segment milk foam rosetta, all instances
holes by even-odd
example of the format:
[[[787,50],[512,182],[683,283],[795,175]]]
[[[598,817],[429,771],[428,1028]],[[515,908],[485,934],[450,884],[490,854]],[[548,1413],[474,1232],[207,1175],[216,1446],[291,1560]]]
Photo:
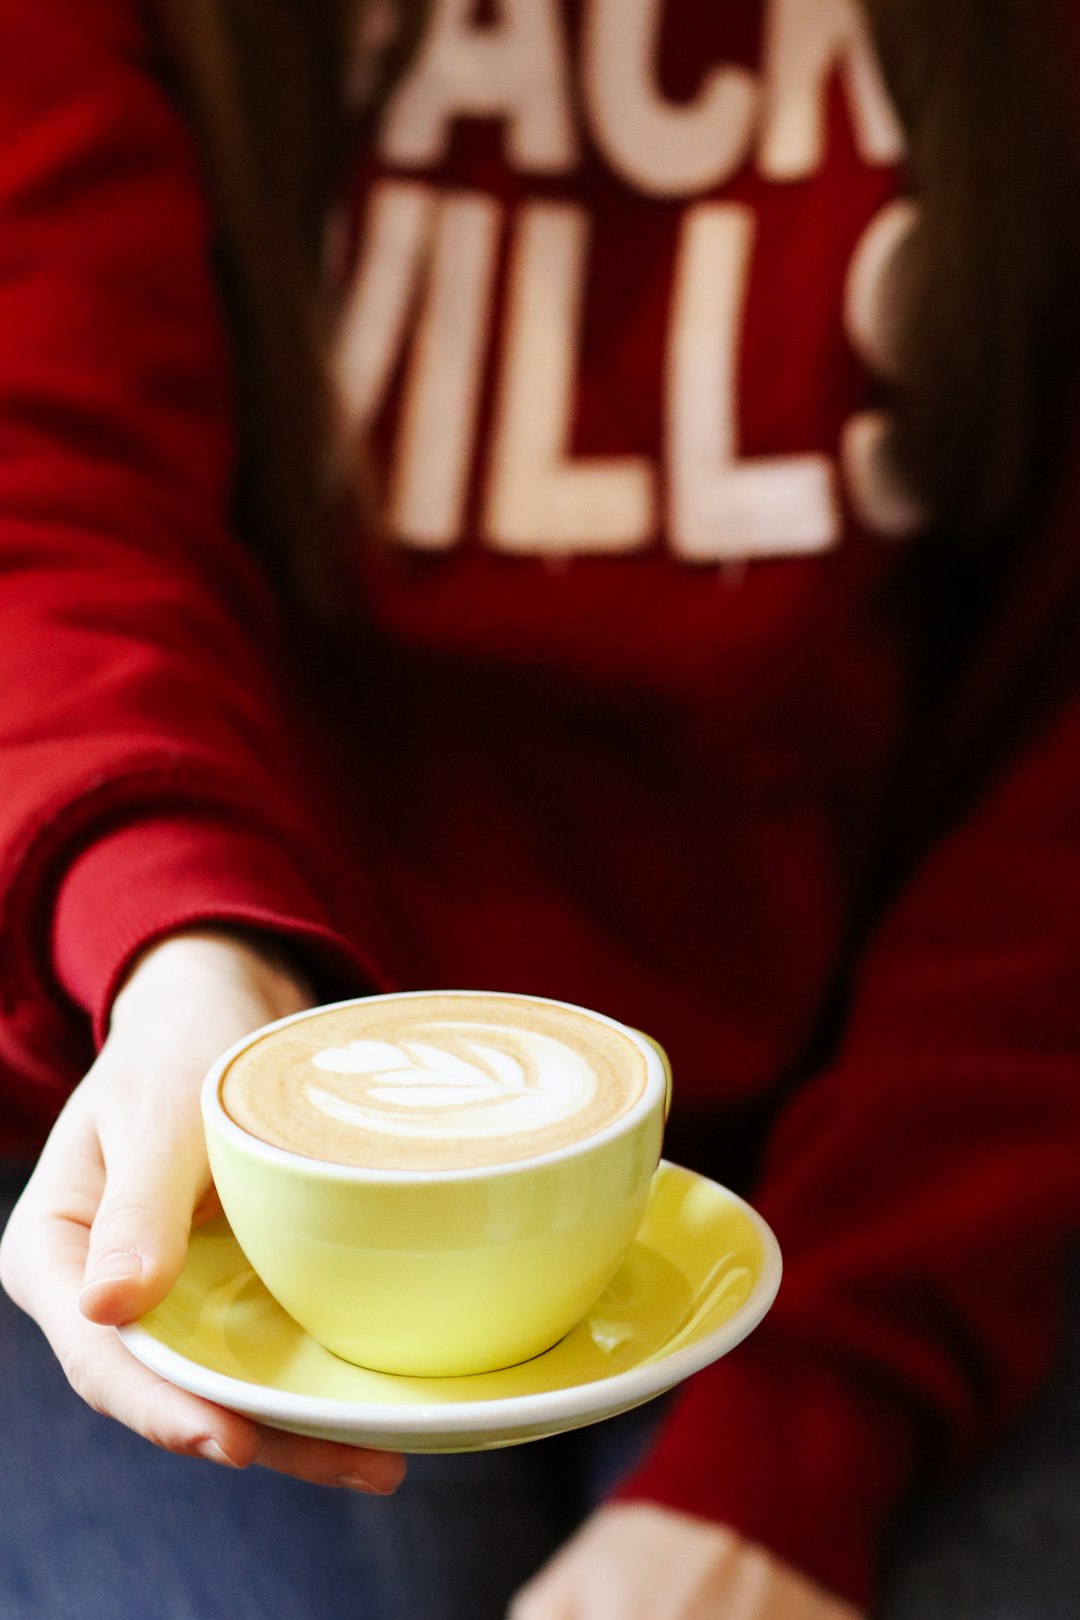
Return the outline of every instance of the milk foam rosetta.
[[[516,1161],[580,1140],[618,1118],[642,1095],[646,1076],[644,1059],[635,1042],[619,1029],[574,1009],[515,997],[435,994],[357,1003],[304,1018],[256,1041],[229,1065],[222,1080],[221,1101],[227,1113],[247,1131],[275,1145],[330,1162],[384,1168],[455,1168]]]

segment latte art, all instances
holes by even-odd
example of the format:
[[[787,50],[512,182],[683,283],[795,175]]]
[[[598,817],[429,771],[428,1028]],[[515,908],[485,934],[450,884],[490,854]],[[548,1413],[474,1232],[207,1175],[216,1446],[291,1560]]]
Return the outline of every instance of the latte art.
[[[227,1113],[249,1133],[295,1152],[340,1163],[390,1168],[477,1166],[519,1160],[582,1139],[621,1116],[643,1092],[646,1070],[641,1052],[623,1030],[575,1009],[512,997],[433,994],[326,1009],[258,1040],[227,1067],[220,1096]]]
[[[423,1039],[402,1040],[398,1045],[365,1039],[317,1053],[311,1061],[316,1070],[352,1081],[328,1091],[314,1082],[306,1090],[312,1106],[343,1124],[409,1138],[424,1137],[436,1127],[440,1136],[511,1135],[550,1126],[584,1111],[595,1096],[597,1079],[589,1063],[565,1043],[536,1032],[483,1023],[431,1024]]]

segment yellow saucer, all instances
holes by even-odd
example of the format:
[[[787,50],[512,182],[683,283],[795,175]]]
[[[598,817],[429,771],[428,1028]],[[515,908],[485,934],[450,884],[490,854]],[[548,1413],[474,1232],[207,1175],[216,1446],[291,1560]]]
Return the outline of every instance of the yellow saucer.
[[[550,1351],[525,1363],[495,1372],[456,1378],[409,1378],[370,1371],[342,1361],[316,1343],[276,1304],[252,1271],[224,1219],[194,1231],[183,1272],[167,1299],[138,1323],[119,1330],[130,1351],[153,1370],[194,1393],[283,1429],[386,1449],[410,1452],[456,1452],[514,1444],[598,1421],[658,1396],[735,1347],[761,1320],[775,1297],[781,1274],[780,1250],[769,1227],[747,1204],[716,1183],[665,1162],[656,1176],[642,1228],[611,1284],[582,1322]]]

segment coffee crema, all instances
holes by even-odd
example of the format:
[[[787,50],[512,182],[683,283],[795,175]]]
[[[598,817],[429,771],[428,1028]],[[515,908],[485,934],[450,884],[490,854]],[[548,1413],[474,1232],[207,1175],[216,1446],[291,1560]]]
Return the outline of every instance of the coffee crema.
[[[624,1115],[644,1093],[647,1075],[645,1056],[628,1033],[582,1010],[514,995],[436,993],[363,1001],[314,1013],[257,1038],[226,1067],[220,1085],[221,1106],[238,1127],[269,1144],[321,1161],[377,1169],[461,1169],[517,1162],[583,1141]]]

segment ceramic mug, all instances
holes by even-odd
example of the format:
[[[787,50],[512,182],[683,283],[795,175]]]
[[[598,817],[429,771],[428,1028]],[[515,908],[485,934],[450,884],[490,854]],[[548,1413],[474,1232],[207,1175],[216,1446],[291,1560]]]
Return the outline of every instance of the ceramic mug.
[[[581,1319],[605,1289],[640,1227],[659,1156],[672,1083],[666,1057],[653,1040],[603,1015],[556,1003],[618,1029],[636,1045],[646,1068],[643,1090],[625,1114],[582,1140],[530,1158],[484,1168],[407,1170],[362,1168],[318,1160],[268,1144],[237,1125],[221,1104],[221,1082],[228,1067],[253,1041],[328,1009],[305,1011],[252,1034],[221,1056],[205,1081],[202,1104],[211,1169],[224,1211],[249,1262],[272,1295],[311,1336],[344,1360],[376,1370],[416,1376],[448,1376],[491,1371],[524,1361],[551,1347]],[[402,997],[365,997],[365,1006]]]

